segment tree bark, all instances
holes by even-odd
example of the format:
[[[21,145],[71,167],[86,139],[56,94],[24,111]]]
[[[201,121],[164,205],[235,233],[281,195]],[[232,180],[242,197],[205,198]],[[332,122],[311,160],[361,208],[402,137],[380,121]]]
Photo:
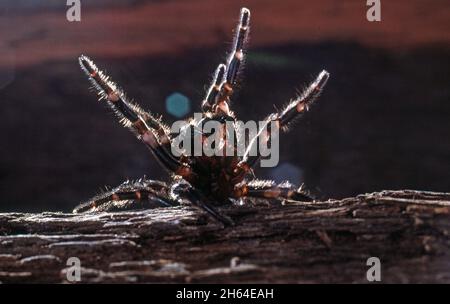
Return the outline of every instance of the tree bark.
[[[450,282],[450,193],[442,193],[405,190],[383,192],[361,195],[353,198],[305,203],[276,204],[269,201],[260,201],[251,206],[220,209],[236,222],[236,226],[225,228],[196,209],[189,206],[109,213],[85,214],[43,213],[39,214],[13,213],[0,213],[0,282],[67,282],[67,258],[78,257],[81,263],[81,282],[129,282],[282,283],[367,283],[367,272],[371,266],[366,264],[369,257],[378,257],[381,263],[381,282],[389,283]]]

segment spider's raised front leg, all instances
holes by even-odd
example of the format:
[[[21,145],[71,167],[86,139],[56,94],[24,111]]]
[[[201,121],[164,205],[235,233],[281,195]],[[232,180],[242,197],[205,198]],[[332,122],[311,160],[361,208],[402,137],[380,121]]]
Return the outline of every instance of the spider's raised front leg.
[[[248,39],[250,19],[250,11],[246,8],[241,8],[240,19],[237,28],[233,43],[233,47],[227,60],[226,64],[220,64],[217,68],[211,85],[207,92],[206,96],[202,103],[202,109],[204,112],[208,111],[221,112],[227,115],[230,115],[229,106],[229,101],[237,82],[238,75],[244,59],[244,49],[245,43]]]
[[[294,99],[280,112],[270,114],[265,121],[265,128],[261,128],[257,134],[250,140],[250,143],[246,150],[242,159],[238,165],[238,169],[243,174],[251,173],[251,168],[257,163],[260,158],[259,152],[254,156],[250,152],[255,151],[259,139],[266,142],[270,140],[271,132],[269,127],[271,122],[275,121],[275,127],[284,131],[287,131],[290,124],[297,118],[309,110],[309,108],[312,104],[319,96],[329,78],[329,73],[324,70],[318,76],[315,81],[311,83],[305,91],[299,96]]]
[[[135,209],[163,207],[169,207],[178,205],[179,203],[169,198],[169,187],[163,182],[144,179],[132,182],[130,181],[125,182],[117,187],[96,196],[90,200],[77,206],[72,212],[76,213],[106,211],[117,211]]]
[[[184,177],[190,175],[190,169],[189,165],[183,162],[171,153],[171,141],[168,128],[158,119],[143,110],[137,105],[130,102],[125,95],[109,77],[104,74],[88,57],[82,55],[79,59],[80,66],[89,78],[101,99],[105,99],[114,112],[118,117],[123,125],[131,130],[141,140],[148,146],[158,160],[165,168],[174,173]]]
[[[204,210],[214,218],[219,221],[226,226],[230,226],[234,225],[234,222],[226,216],[222,215],[208,202],[207,198],[198,191],[193,188],[189,183],[184,180],[180,180],[172,185],[170,192],[171,198],[180,202],[195,206]]]
[[[303,186],[297,187],[288,182],[284,182],[279,184],[269,180],[253,180],[247,183],[244,183],[236,187],[235,194],[236,198],[244,197],[253,198],[279,199],[281,200],[304,201],[313,201],[314,199],[307,191],[303,189]]]

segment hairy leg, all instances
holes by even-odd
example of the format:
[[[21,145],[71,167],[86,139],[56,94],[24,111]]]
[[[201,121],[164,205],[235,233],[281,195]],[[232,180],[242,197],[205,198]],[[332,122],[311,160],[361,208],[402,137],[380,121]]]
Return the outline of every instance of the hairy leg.
[[[128,128],[142,141],[147,145],[156,157],[159,162],[168,170],[177,174],[183,175],[189,172],[189,166],[171,153],[171,141],[168,128],[158,119],[143,110],[136,104],[131,103],[126,96],[109,77],[99,70],[92,60],[82,54],[79,59],[80,66],[89,78],[101,99],[105,99],[107,103],[118,117],[123,125]]]
[[[298,201],[313,201],[313,197],[301,187],[296,187],[290,183],[286,182],[280,184],[276,184],[275,182],[267,180],[253,180],[248,183],[242,185],[236,189],[236,196],[241,197],[265,198],[270,199],[276,199]]]
[[[168,187],[164,182],[149,180],[139,180],[133,182],[127,181],[115,188],[98,195],[88,201],[77,206],[72,212],[76,213],[106,211],[113,211],[148,208],[163,207],[169,207],[179,205],[176,201],[170,199],[168,192],[169,191]]]
[[[250,143],[241,161],[238,165],[238,170],[241,170],[244,175],[250,172],[252,167],[257,163],[260,158],[260,155],[250,155],[250,151],[254,151],[256,145],[258,145],[258,140],[262,140],[266,142],[270,140],[270,124],[273,120],[275,123],[275,127],[284,131],[287,131],[290,124],[296,119],[308,111],[313,102],[318,98],[329,77],[329,73],[323,70],[318,76],[315,81],[311,83],[305,91],[299,96],[294,99],[280,112],[270,114],[265,121],[266,128],[260,129],[256,136],[250,140]]]
[[[226,70],[226,65],[224,64],[220,64],[216,69],[215,73],[214,74],[213,80],[201,105],[203,113],[204,112],[210,111],[216,100],[220,92],[220,86],[224,77]]]
[[[230,115],[229,106],[229,100],[237,83],[238,74],[241,69],[244,58],[244,49],[245,43],[248,39],[250,19],[250,11],[246,8],[241,8],[240,19],[237,27],[232,49],[228,58],[226,64],[220,64],[216,70],[212,83],[202,104],[202,109],[204,112],[212,110],[213,112],[217,113],[221,112],[227,115]]]

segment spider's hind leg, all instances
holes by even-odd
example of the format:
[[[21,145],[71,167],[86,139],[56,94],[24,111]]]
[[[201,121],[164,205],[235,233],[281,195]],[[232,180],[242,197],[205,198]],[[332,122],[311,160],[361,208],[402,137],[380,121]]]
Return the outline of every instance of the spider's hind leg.
[[[167,185],[162,182],[150,180],[140,180],[132,182],[127,181],[115,188],[98,195],[88,201],[77,206],[73,211],[75,213],[109,211],[118,211],[160,207],[169,207],[178,205],[177,202],[169,198]]]
[[[300,188],[295,187],[295,186],[288,182],[285,182],[278,184],[272,181],[264,180],[254,180],[250,182],[241,186],[238,191],[241,195],[250,198],[258,198],[275,199],[293,201],[306,201],[306,202],[314,200],[313,196],[301,186]]]

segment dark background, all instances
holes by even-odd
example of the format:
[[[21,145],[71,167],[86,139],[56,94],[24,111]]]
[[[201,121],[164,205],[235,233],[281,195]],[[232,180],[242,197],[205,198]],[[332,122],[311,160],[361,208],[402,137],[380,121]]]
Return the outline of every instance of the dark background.
[[[189,98],[192,112],[197,110],[213,71],[224,58],[229,48],[240,7],[245,5],[252,10],[252,33],[242,87],[234,98],[233,107],[241,120],[262,119],[277,105],[283,105],[324,68],[331,72],[331,78],[317,105],[287,134],[282,137],[280,145],[280,165],[276,168],[256,170],[259,176],[280,180],[285,177],[296,183],[304,182],[320,198],[339,198],[378,190],[411,188],[423,190],[449,191],[450,161],[450,6],[447,0],[382,1],[382,21],[370,23],[366,19],[366,1],[298,0],[274,1],[174,1],[82,1],[82,22],[67,22],[65,1],[2,1],[0,5],[0,211],[21,211],[68,210],[97,192],[101,186],[118,184],[127,178],[137,178],[144,175],[157,179],[168,178],[147,150],[126,129],[121,128],[114,117],[89,89],[88,82],[78,67],[77,56],[82,53],[88,55],[145,108],[163,115],[168,123],[178,119],[166,112],[166,98],[177,91]]]

